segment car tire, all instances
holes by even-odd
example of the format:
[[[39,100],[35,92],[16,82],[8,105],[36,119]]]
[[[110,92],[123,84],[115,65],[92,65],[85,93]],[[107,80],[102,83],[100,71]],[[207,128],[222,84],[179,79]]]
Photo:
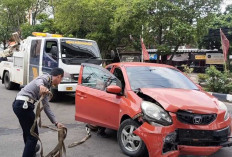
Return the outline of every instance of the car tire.
[[[126,155],[133,157],[139,157],[144,156],[147,154],[147,150],[145,145],[141,138],[133,133],[133,131],[137,129],[139,126],[138,122],[135,121],[131,119],[128,119],[122,122],[118,131],[117,136],[118,142],[121,149]]]
[[[5,71],[4,78],[4,84],[6,89],[10,90],[14,89],[14,85],[16,85],[14,83],[10,81],[10,76],[8,70],[6,73]]]

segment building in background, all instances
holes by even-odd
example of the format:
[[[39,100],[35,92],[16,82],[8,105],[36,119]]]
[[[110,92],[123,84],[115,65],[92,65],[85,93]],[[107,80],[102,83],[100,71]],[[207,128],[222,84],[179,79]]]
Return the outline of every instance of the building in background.
[[[212,50],[202,49],[192,49],[180,48],[174,56],[171,62],[171,64],[181,70],[183,70],[182,64],[183,65],[187,65],[195,70],[193,71],[196,72],[205,72],[205,69],[211,65],[215,65],[218,70],[222,71],[224,62],[223,54],[222,52],[217,50],[217,49]],[[150,58],[149,62],[157,62],[157,49],[148,49],[148,51]],[[165,64],[171,57],[171,55],[161,55],[159,59],[159,62]]]

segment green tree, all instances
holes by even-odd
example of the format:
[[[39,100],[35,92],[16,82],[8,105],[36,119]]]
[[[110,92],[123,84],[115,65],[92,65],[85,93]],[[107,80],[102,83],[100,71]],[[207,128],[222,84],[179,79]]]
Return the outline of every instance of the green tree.
[[[50,5],[49,0],[32,0],[32,3],[30,9],[32,17],[32,25],[35,25],[36,23],[37,16],[44,12],[46,10],[48,13],[49,9],[49,7],[51,7],[50,10],[51,8],[52,10],[52,6],[51,6]],[[52,11],[51,14],[53,13]]]
[[[153,44],[158,50],[158,55],[168,53],[172,53],[172,58],[178,49],[179,46],[186,44],[195,44],[196,46],[197,41],[201,38],[203,30],[205,29],[205,23],[209,21],[212,17],[211,14],[217,11],[222,0],[207,0],[201,1],[195,0],[191,1],[181,0],[130,0],[128,1],[118,0],[113,2],[115,2],[116,10],[114,14],[114,20],[111,26],[117,39],[127,38],[129,41],[129,35],[135,36],[137,40],[137,48],[140,44],[139,36],[141,35],[141,30],[143,24],[144,28],[144,34],[145,44],[151,47]]]
[[[10,36],[11,31],[10,30],[9,17],[8,19],[9,15],[8,16],[7,11],[4,9],[2,8],[4,7],[0,6],[0,44],[2,43],[5,50],[7,46],[7,43],[6,43]]]
[[[148,27],[153,33],[149,33],[151,37],[150,36],[150,41],[155,38],[154,42],[158,50],[158,54],[165,52],[173,53],[169,61],[171,61],[179,46],[183,45],[188,44],[196,45],[198,38],[201,38],[201,30],[204,30],[204,24],[209,21],[213,12],[217,11],[221,0],[217,0],[211,1],[212,0],[196,1],[175,0],[170,1],[164,0],[154,0],[149,2],[149,6],[150,20]]]
[[[199,46],[204,48],[211,49],[221,49],[221,43],[220,32],[220,28],[221,28],[224,34],[225,34],[229,41],[231,41],[232,39],[232,5],[228,5],[230,6],[227,6],[226,10],[223,14],[221,13],[215,14],[211,21],[208,24],[208,31],[205,32],[207,32],[202,40],[199,41]]]
[[[7,41],[13,32],[18,31],[20,30],[20,26],[21,24],[26,22],[26,14],[32,3],[32,0],[0,0],[0,42],[3,43],[5,49],[7,45]]]
[[[112,19],[113,15],[113,10],[114,8],[112,4],[112,0],[59,0],[54,3],[55,9],[55,24],[58,29],[60,29],[61,33],[67,36],[71,34],[75,37],[82,38],[87,38],[92,39],[97,41],[102,51],[107,50],[112,44],[113,36],[110,27],[110,23]]]
[[[38,15],[37,16],[36,20],[40,23],[39,24],[31,25],[29,23],[25,23],[21,25],[21,34],[22,38],[27,38],[27,37],[32,35],[32,32],[40,32],[53,33],[57,33],[58,29],[56,28],[55,27],[54,23],[54,19],[49,18],[47,14],[43,13],[42,13]]]

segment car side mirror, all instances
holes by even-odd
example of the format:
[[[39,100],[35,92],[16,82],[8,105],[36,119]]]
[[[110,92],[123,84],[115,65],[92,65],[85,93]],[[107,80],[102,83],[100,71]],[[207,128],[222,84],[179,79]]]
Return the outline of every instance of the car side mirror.
[[[201,90],[203,90],[203,88],[198,84],[195,85]]]
[[[106,92],[114,94],[120,94],[121,90],[122,89],[118,86],[114,85],[111,85],[106,88]]]

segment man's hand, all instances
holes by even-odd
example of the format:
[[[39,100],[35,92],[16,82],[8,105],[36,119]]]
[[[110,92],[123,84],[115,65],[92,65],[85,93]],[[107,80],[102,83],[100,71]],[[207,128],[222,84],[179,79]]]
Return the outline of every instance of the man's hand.
[[[62,129],[60,128],[65,127],[63,124],[58,122],[56,126],[58,127],[56,128]]]
[[[49,92],[48,88],[44,87],[46,86],[40,85],[40,95],[43,95],[48,93]]]

